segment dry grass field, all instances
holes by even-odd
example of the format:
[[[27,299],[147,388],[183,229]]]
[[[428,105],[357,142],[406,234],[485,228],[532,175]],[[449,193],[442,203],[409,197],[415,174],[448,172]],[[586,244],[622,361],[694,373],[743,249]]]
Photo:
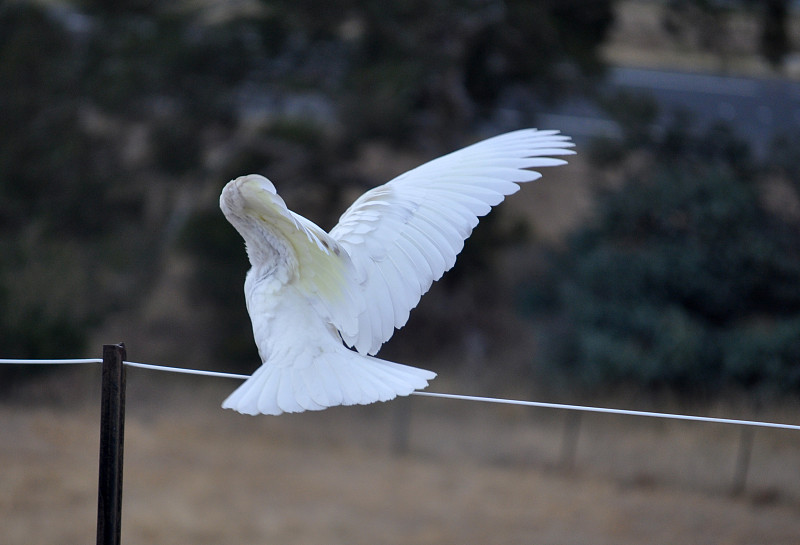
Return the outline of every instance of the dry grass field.
[[[583,416],[573,470],[559,468],[565,412],[514,408],[415,397],[397,402],[278,417],[246,417],[218,409],[220,400],[234,385],[228,380],[179,376],[129,369],[122,538],[125,544],[385,544],[655,544],[694,543],[733,544],[795,544],[800,542],[800,433],[758,429],[746,493],[733,497],[729,491],[740,429],[731,426],[658,421],[632,417]],[[0,541],[7,545],[94,543],[99,410],[95,371],[59,372],[0,406]],[[400,406],[410,409],[410,434],[406,453],[393,452],[393,431]],[[795,423],[797,411],[768,415]],[[729,414],[734,407],[707,408]]]

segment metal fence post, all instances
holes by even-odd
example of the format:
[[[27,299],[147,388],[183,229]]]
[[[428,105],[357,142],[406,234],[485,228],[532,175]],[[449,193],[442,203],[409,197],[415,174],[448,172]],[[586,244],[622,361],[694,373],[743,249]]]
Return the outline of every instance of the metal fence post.
[[[412,400],[408,397],[396,398],[393,403],[394,409],[392,427],[392,450],[393,454],[398,456],[407,454],[409,450],[409,442],[411,423],[411,404]]]
[[[121,536],[121,510],[122,492],[126,373],[123,362],[126,358],[126,351],[123,343],[115,345],[103,345],[102,380],[99,467],[97,535],[97,545],[119,545]]]
[[[562,470],[568,471],[572,471],[575,467],[578,443],[582,420],[582,415],[580,412],[566,411],[561,446],[560,460],[559,464]]]
[[[752,427],[746,426],[741,426],[740,435],[731,490],[733,495],[741,495],[745,490],[748,473],[751,460],[754,441],[755,431]]]

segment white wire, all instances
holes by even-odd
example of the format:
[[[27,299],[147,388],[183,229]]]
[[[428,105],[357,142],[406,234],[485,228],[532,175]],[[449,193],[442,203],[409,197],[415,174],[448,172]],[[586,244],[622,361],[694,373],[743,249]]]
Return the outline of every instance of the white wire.
[[[245,380],[250,377],[249,375],[226,373],[191,369],[187,368],[171,367],[150,364],[125,361],[123,363],[128,366],[154,370],[178,373],[200,375],[216,377],[240,379]]]
[[[52,360],[42,359],[0,359],[0,364],[21,364],[25,365],[36,364],[73,364],[96,363],[102,363],[103,359],[93,358],[86,358],[82,359],[56,359]]]
[[[763,427],[797,430],[800,430],[800,425],[720,418],[666,413],[607,408],[552,403],[504,399],[462,395],[420,391],[413,391],[412,395],[482,402],[507,404],[587,412],[602,413],[681,420]]]
[[[420,391],[415,391],[410,394],[418,396],[523,406],[598,413],[623,415],[726,424],[794,430],[800,430],[800,425],[733,419],[677,414],[586,406],[496,398]],[[249,375],[209,371],[186,368],[172,367],[143,363],[124,361],[125,365],[151,370],[244,380],[249,379]],[[82,359],[35,360],[29,359],[0,359],[0,364],[59,364],[102,363],[103,359]]]

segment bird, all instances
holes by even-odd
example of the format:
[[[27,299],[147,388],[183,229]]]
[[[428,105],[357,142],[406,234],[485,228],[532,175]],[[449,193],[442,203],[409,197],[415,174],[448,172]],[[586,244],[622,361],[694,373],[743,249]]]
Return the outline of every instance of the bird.
[[[427,387],[436,373],[379,358],[374,355],[396,330],[405,325],[412,310],[435,281],[451,268],[480,217],[521,188],[518,184],[538,179],[542,175],[531,168],[565,165],[563,157],[574,153],[571,139],[556,130],[523,129],[492,137],[432,160],[362,194],[342,215],[330,233],[288,208],[270,180],[256,173],[239,177],[225,184],[220,196],[220,210],[244,240],[250,264],[244,283],[245,301],[262,365],[225,399],[221,407],[250,415],[291,413],[320,410],[337,405],[368,404],[407,395]]]

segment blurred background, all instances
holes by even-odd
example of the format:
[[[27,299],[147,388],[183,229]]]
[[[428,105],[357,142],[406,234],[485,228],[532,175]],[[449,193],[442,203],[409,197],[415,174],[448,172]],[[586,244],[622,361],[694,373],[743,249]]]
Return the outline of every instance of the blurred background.
[[[494,210],[476,229],[454,268],[431,291],[379,355],[440,373],[431,389],[572,403],[590,401],[649,410],[693,410],[735,418],[766,414],[796,423],[800,367],[800,5],[788,0],[551,0],[329,1],[292,0],[80,1],[41,0],[0,2],[0,358],[99,357],[101,344],[126,341],[130,360],[248,374],[259,365],[241,290],[248,263],[240,238],[218,210],[218,195],[226,181],[249,172],[269,176],[290,208],[329,230],[358,194],[434,157],[495,134],[524,127],[561,130],[575,139],[577,155]],[[706,428],[609,428],[539,412],[532,416],[505,410],[475,417],[417,399],[410,433],[408,406],[396,414],[388,407],[341,410],[256,424],[284,438],[287,449],[315,444],[313,433],[295,437],[292,426],[349,432],[371,453],[370,431],[402,430],[386,443],[405,453],[414,435],[427,463],[472,451],[464,463],[517,468],[520,456],[540,468],[583,467],[598,488],[620,480],[649,493],[667,483],[719,493],[733,479],[742,486],[741,453],[752,455],[753,436],[713,438]],[[50,437],[47,408],[86,407],[96,400],[96,370],[0,367],[0,393],[17,446],[5,449],[14,461],[37,456],[42,437]],[[744,542],[770,527],[786,532],[766,541],[794,543],[799,502],[800,441],[794,433],[756,437],[764,465],[752,501],[770,521],[749,519],[751,505],[720,497],[738,508],[718,528],[740,521],[730,543]],[[133,376],[142,436],[174,437],[171,418],[188,418],[183,427],[239,430],[243,442],[249,430],[231,415],[211,416],[229,383],[212,392],[198,381]],[[657,542],[668,535],[657,523],[633,528],[618,521],[642,515],[619,510],[613,524],[606,516],[577,543]],[[578,529],[569,521],[558,527],[524,527],[512,538],[476,542],[516,543],[527,535],[558,543]],[[404,543],[469,542],[481,533],[408,534],[397,528],[391,533]],[[674,468],[644,446],[674,455],[666,446],[675,444],[687,458]],[[268,524],[241,535],[242,543],[272,534]],[[560,491],[579,484],[572,473],[551,485]],[[470,441],[446,433],[455,425],[476,435]],[[731,460],[718,477],[707,478],[723,456]],[[685,538],[699,537],[697,522],[687,521]],[[228,538],[201,531],[193,542]],[[8,483],[10,495],[29,480]],[[489,449],[486,440],[515,447]],[[578,445],[598,455],[580,458]],[[630,469],[644,458],[657,464]],[[74,484],[85,494],[93,482]]]

